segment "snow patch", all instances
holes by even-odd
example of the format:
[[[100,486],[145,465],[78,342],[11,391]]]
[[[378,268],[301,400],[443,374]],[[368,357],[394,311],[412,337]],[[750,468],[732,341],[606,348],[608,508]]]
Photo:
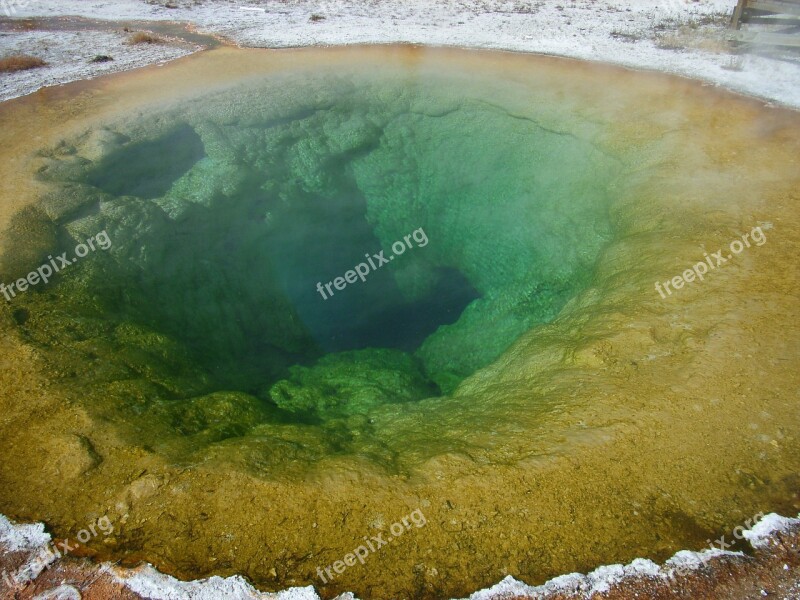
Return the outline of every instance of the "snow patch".
[[[50,548],[51,536],[44,531],[44,523],[18,525],[13,523],[4,516],[0,514],[0,545],[5,552],[24,552],[28,554],[24,563],[11,575],[4,573],[4,579],[14,582],[18,585],[22,585],[37,578],[43,570],[55,561],[56,555]]]
[[[665,577],[658,565],[648,559],[636,559],[631,563],[625,566],[618,564],[600,567],[587,575],[572,573],[554,578],[542,585],[533,587],[508,576],[495,586],[475,593],[470,596],[469,600],[497,600],[522,596],[527,596],[538,600],[548,598],[560,594],[581,594],[588,599],[594,594],[608,592],[613,587],[628,578],[648,578]]]
[[[0,542],[9,552],[28,551],[34,551],[48,545],[51,540],[50,535],[45,532],[43,523],[17,525],[12,523],[4,516],[0,514]]]
[[[73,586],[69,585],[60,585],[58,588],[45,592],[34,597],[33,600],[83,600],[79,590]]]
[[[91,79],[105,74],[133,69],[145,65],[169,61],[189,54],[194,50],[185,44],[180,47],[164,44],[128,44],[126,35],[93,31],[33,31],[29,32],[0,33],[0,55],[25,54],[40,58],[46,62],[46,66],[2,75],[3,84],[0,90],[0,101],[31,93],[42,87],[57,85],[73,81]],[[113,60],[105,62],[92,62],[97,56],[111,56]]]
[[[783,517],[774,513],[770,513],[764,517],[749,530],[742,532],[743,537],[748,540],[753,547],[757,549],[768,547],[775,539],[775,534],[786,531],[795,527],[800,527],[800,515],[796,518]]]
[[[226,578],[215,576],[205,580],[183,582],[164,574],[148,564],[131,570],[123,570],[106,564],[103,569],[135,593],[152,600],[218,600],[222,598],[229,600],[320,600],[313,587],[293,588],[276,593],[261,593],[251,586],[244,578],[237,576]]]
[[[670,574],[677,574],[686,573],[700,568],[712,559],[724,556],[743,556],[743,552],[733,552],[716,548],[710,548],[699,552],[685,550],[677,552],[675,555],[666,561],[665,566],[670,568]]]
[[[488,589],[481,590],[472,594],[468,600],[496,600],[502,598],[528,595],[533,596],[535,589],[515,579],[511,576],[507,576],[502,581]]]

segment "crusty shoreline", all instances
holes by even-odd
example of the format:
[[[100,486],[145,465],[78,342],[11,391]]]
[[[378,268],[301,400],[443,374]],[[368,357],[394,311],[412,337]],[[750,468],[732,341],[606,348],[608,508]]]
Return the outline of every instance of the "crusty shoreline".
[[[765,597],[800,598],[800,519],[786,519],[772,513],[747,532],[752,555],[720,550],[697,552],[681,551],[662,565],[639,559],[628,565],[603,566],[588,575],[570,574],[553,579],[540,586],[530,587],[509,577],[492,588],[474,593],[470,600],[631,600],[638,597],[659,600],[710,598],[721,600],[745,600]],[[223,579],[215,577],[199,582],[184,583],[159,573],[148,564],[129,570],[108,563],[96,564],[89,557],[77,558],[86,551],[78,547],[72,550],[76,556],[56,557],[47,549],[51,542],[42,525],[15,525],[0,516],[0,592],[3,598],[29,599],[45,593],[62,593],[58,597],[100,600],[111,598],[122,600],[193,598],[257,599],[314,600],[320,598],[311,587],[294,588],[278,593],[260,593],[239,577]],[[351,594],[342,594],[338,600],[356,600]],[[49,557],[38,561],[37,556]],[[69,548],[75,543],[67,541]]]

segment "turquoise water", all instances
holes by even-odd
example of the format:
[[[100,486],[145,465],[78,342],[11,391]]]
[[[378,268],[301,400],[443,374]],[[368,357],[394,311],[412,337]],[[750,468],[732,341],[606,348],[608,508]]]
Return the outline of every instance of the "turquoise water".
[[[86,135],[95,156],[88,161],[69,154],[41,175],[59,188],[35,210],[17,217],[19,228],[44,231],[23,263],[37,264],[42,256],[106,230],[114,247],[79,263],[48,287],[25,298],[48,306],[25,326],[33,339],[61,338],[78,362],[88,348],[104,367],[79,369],[99,411],[134,405],[138,431],[161,431],[161,436],[207,434],[196,443],[241,435],[262,423],[328,425],[351,432],[382,406],[451,394],[464,379],[495,360],[525,331],[552,318],[587,281],[596,257],[613,235],[606,208],[621,164],[591,140],[592,124],[573,121],[562,131],[553,128],[559,107],[526,106],[508,82],[509,109],[496,98],[496,88],[465,75],[429,76],[398,71],[390,75],[305,73],[253,82],[153,114],[143,114]],[[57,316],[67,314],[72,325],[67,329]]]

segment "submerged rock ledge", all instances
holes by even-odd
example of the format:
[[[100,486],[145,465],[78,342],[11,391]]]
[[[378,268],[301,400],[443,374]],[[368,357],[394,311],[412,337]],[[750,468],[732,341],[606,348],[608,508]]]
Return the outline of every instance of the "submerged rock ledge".
[[[800,518],[789,518],[770,513],[740,536],[748,541],[753,553],[733,552],[715,547],[698,552],[682,550],[660,566],[647,559],[637,559],[627,565],[602,566],[587,575],[575,573],[554,578],[540,586],[529,586],[509,576],[491,588],[473,593],[469,600],[626,600],[645,597],[652,600],[712,598],[722,600],[739,600],[767,597],[789,600],[800,598]],[[259,592],[239,576],[184,582],[163,574],[148,564],[126,569],[110,563],[98,564],[86,556],[87,550],[75,542],[66,541],[72,556],[56,556],[53,546],[64,548],[62,540],[54,540],[46,533],[44,524],[15,524],[0,514],[0,593],[2,598],[63,600],[140,599],[163,600],[215,599],[236,600],[316,600],[320,598],[312,586],[291,588],[277,593]],[[338,595],[335,600],[357,600],[353,593]]]

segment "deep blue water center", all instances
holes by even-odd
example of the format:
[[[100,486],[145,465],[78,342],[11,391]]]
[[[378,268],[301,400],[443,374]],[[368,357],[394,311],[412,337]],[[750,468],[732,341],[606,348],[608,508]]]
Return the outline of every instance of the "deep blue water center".
[[[335,198],[313,198],[312,202],[319,210],[293,212],[277,225],[268,243],[269,253],[274,262],[278,279],[313,338],[324,352],[335,352],[373,347],[398,349],[413,352],[439,327],[456,321],[465,307],[480,295],[457,269],[442,267],[437,270],[435,286],[424,297],[411,300],[405,299],[388,265],[375,256],[396,261],[411,269],[436,241],[417,236],[428,243],[421,245],[413,237],[406,243],[399,239],[398,249],[406,247],[401,254],[394,256],[391,246],[384,248],[366,217],[366,201],[357,190],[351,189]],[[359,264],[370,271],[339,291],[331,283]],[[317,283],[322,283],[322,292],[318,292]]]

